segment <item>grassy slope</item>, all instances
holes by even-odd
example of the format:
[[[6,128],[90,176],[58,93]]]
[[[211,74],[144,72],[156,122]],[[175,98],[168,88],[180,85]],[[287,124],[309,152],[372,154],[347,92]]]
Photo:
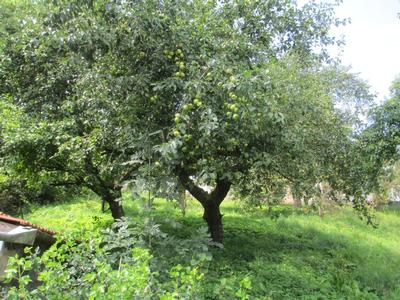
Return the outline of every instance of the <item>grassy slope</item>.
[[[380,224],[378,230],[366,226],[352,211],[345,209],[328,214],[322,219],[316,215],[304,214],[302,210],[295,211],[287,217],[282,217],[275,221],[270,219],[263,210],[243,214],[233,201],[223,203],[225,230],[225,249],[215,251],[215,264],[208,271],[205,289],[209,295],[224,295],[224,284],[238,286],[241,279],[247,276],[251,278],[252,286],[249,293],[262,299],[322,299],[400,299],[400,212],[379,212],[377,216]],[[31,221],[59,231],[76,231],[78,227],[87,230],[92,230],[111,222],[111,218],[106,214],[100,214],[100,202],[96,200],[79,199],[74,202],[39,208],[26,217]],[[201,208],[195,203],[190,201],[187,215],[183,218],[173,204],[158,200],[155,206],[157,217],[175,217],[186,225],[184,230],[178,233],[183,234],[203,225],[201,218]],[[127,206],[127,215],[136,216],[139,205],[130,201]]]

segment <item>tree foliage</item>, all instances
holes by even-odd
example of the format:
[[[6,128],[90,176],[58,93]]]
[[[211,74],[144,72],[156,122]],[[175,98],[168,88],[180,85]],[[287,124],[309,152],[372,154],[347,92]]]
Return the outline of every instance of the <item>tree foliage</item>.
[[[372,113],[372,124],[366,131],[366,135],[370,135],[373,144],[376,148],[376,157],[379,162],[393,162],[399,159],[400,155],[400,151],[399,147],[400,143],[400,79],[398,79],[393,82],[391,89],[391,97],[380,106],[375,109]]]
[[[369,175],[368,181],[371,189],[379,192],[380,189],[391,181],[388,176],[392,171],[396,172],[396,164],[399,160],[400,156],[400,80],[396,79],[393,83],[391,89],[391,95],[388,100],[372,109],[369,118],[369,125],[359,136],[360,145],[365,157],[365,173]]]

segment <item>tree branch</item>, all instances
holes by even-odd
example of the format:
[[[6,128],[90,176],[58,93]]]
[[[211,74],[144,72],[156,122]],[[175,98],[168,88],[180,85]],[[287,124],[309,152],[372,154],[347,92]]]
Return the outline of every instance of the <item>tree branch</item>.
[[[139,164],[136,164],[130,168],[121,176],[120,181],[121,183],[130,179],[131,179],[133,173],[139,169],[139,167],[143,165],[142,163],[137,163]]]
[[[210,197],[211,201],[212,201],[219,205],[224,200],[227,195],[229,191],[231,186],[231,182],[225,180],[221,180],[217,179],[215,189],[211,192]]]
[[[178,177],[183,187],[195,198],[204,206],[210,201],[210,194],[201,188],[195,185],[193,181],[187,173],[180,167],[176,167]]]
[[[80,180],[75,180],[77,181],[62,181],[54,182],[50,183],[50,185],[55,187],[62,186],[79,186],[83,184],[84,182]]]

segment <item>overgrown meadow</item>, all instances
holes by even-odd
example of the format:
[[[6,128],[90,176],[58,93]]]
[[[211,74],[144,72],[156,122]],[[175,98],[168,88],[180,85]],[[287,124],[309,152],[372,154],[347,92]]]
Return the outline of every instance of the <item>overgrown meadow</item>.
[[[124,229],[114,232],[106,228],[113,223],[110,215],[102,213],[98,199],[77,198],[72,202],[36,208],[25,218],[58,231],[68,240],[56,245],[41,258],[16,260],[13,269],[38,268],[40,264],[47,264],[38,276],[42,283],[32,294],[23,285],[9,293],[10,299],[36,296],[59,300],[61,293],[68,299],[124,299],[132,298],[147,299],[399,299],[400,266],[400,242],[398,235],[400,224],[400,210],[384,209],[376,213],[377,229],[367,225],[350,208],[338,208],[326,212],[323,218],[308,208],[295,208],[291,206],[281,206],[274,208],[273,219],[267,209],[251,209],[244,213],[238,202],[231,200],[225,202],[222,208],[225,225],[225,240],[223,248],[209,241],[201,216],[201,208],[195,201],[190,200],[184,217],[175,203],[158,199],[150,211],[143,202],[126,200],[127,217],[125,222],[119,224]],[[76,246],[72,239],[80,239],[80,244]]]

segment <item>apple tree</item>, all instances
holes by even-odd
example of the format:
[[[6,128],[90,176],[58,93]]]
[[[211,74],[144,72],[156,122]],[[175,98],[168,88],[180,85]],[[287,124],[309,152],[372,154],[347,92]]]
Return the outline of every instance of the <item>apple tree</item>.
[[[233,186],[254,196],[279,192],[285,186],[291,186],[301,197],[311,197],[318,182],[328,182],[337,189],[351,191],[341,176],[341,165],[348,165],[346,151],[351,143],[351,128],[343,114],[335,107],[336,96],[341,95],[334,76],[335,62],[328,55],[327,47],[339,43],[329,33],[330,27],[344,23],[334,17],[334,5],[311,2],[301,7],[291,0],[228,0],[224,1],[142,0],[55,1],[42,13],[30,21],[31,26],[23,27],[8,38],[0,69],[0,93],[10,96],[12,104],[27,116],[23,124],[33,133],[8,143],[19,161],[17,165],[31,174],[41,174],[60,179],[60,184],[85,184],[112,204],[119,197],[121,184],[145,173],[159,179],[166,174],[173,178],[201,203],[213,241],[223,241],[223,229],[220,205]],[[122,212],[113,213],[113,217],[120,217]],[[205,185],[212,187],[210,192],[204,189]]]

